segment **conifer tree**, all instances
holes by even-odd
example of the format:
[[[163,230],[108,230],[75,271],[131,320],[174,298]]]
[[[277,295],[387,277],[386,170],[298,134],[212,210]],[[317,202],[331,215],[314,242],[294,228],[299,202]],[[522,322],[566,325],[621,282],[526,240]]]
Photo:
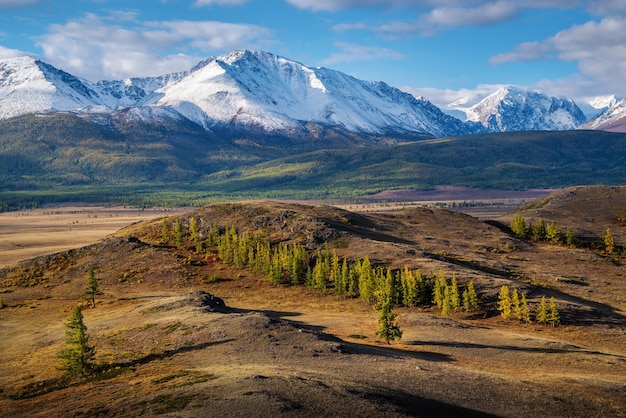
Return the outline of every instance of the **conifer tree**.
[[[535,318],[537,322],[544,325],[548,323],[549,312],[548,309],[545,296],[542,296],[539,306],[538,306],[535,314]]]
[[[451,290],[449,286],[444,287],[444,293],[442,301],[441,311],[441,315],[445,317],[450,316],[452,312]]]
[[[305,249],[300,245],[295,245],[292,249],[291,274],[291,280],[292,284],[299,284],[306,271],[306,268],[308,264],[308,255]]]
[[[467,286],[463,293],[463,308],[468,312],[475,312],[479,309],[478,302],[478,298],[473,281],[470,281]]]
[[[551,223],[546,226],[546,239],[552,242],[553,243],[558,244],[560,241],[560,233],[554,221],[551,222]]]
[[[576,234],[572,231],[568,229],[567,228],[566,235],[566,244],[571,247],[576,245],[577,241],[577,239]]]
[[[95,308],[95,297],[103,294],[99,287],[99,282],[95,275],[93,266],[90,266],[88,272],[88,278],[87,287],[85,291],[85,294],[90,302],[93,308]]]
[[[370,260],[368,256],[365,256],[361,263],[359,270],[359,278],[358,283],[359,295],[361,299],[368,301],[372,300],[375,291],[374,282],[375,281],[374,274],[372,270]]]
[[[433,302],[436,306],[440,308],[442,307],[445,288],[447,287],[447,280],[445,277],[442,269],[440,269],[435,281],[433,289]]]
[[[325,292],[327,289],[327,269],[324,257],[317,256],[316,262],[314,266],[313,273],[314,287],[321,292]]]
[[[358,266],[360,265],[360,260],[357,259],[355,262],[353,267],[348,269],[348,275],[349,279],[348,283],[347,294],[352,297],[358,297],[360,292],[359,287],[359,276],[360,276],[359,272],[360,270]]]
[[[177,248],[182,249],[183,247],[183,227],[181,222],[180,219],[177,219],[174,226],[174,238],[175,244]]]
[[[202,242],[200,239],[199,233],[196,220],[195,217],[191,217],[189,226],[191,237],[191,239],[195,246],[195,252],[198,253],[198,254],[202,252]]]
[[[341,267],[337,253],[335,249],[333,249],[330,259],[330,265],[329,278],[330,282],[334,284],[335,288],[335,293],[340,295],[343,287],[343,285],[341,282],[342,277],[341,276]]]
[[[450,286],[450,306],[452,310],[453,311],[457,310],[461,305],[458,283],[457,284],[456,274],[453,273]]]
[[[271,284],[277,285],[282,283],[282,271],[280,261],[277,257],[271,257],[271,263],[269,269],[269,277]]]
[[[349,269],[346,257],[344,257],[341,265],[340,272],[339,290],[335,290],[338,295],[344,295],[348,294],[350,285],[350,269]]]
[[[211,227],[206,239],[206,248],[209,250],[218,245],[220,238],[219,227],[218,229],[217,225],[213,224]]]
[[[80,305],[77,305],[72,311],[70,318],[66,323],[66,335],[65,340],[67,347],[59,353],[62,363],[60,369],[68,376],[87,376],[93,369],[93,360],[95,356],[95,348],[89,344],[89,338],[83,317]]]
[[[532,236],[533,241],[541,241],[545,239],[546,234],[546,230],[545,223],[542,218],[539,218],[536,223],[531,226],[531,230]]]
[[[547,320],[548,323],[552,324],[552,326],[556,326],[560,324],[560,315],[558,310],[556,304],[554,297],[551,297],[549,301]]]
[[[511,304],[512,312],[513,316],[519,320],[523,319],[522,318],[521,302],[520,299],[517,289],[513,289],[511,297]]]
[[[403,290],[403,304],[408,307],[414,307],[418,305],[419,299],[419,286],[415,275],[411,272],[406,265],[402,271],[401,279]]]
[[[605,249],[608,254],[612,254],[614,252],[615,248],[615,242],[611,231],[610,228],[607,228],[604,233],[603,237],[603,241],[605,248]]]
[[[528,232],[526,225],[525,220],[520,214],[517,214],[513,220],[511,224],[511,228],[514,235],[519,238],[523,238],[522,239],[526,237]]]
[[[307,269],[305,277],[305,286],[308,288],[312,288],[316,285],[315,284],[313,277],[313,272],[310,266]]]
[[[529,323],[531,322],[531,317],[530,310],[525,293],[522,293],[521,297],[520,306],[520,314],[521,318],[520,319],[522,322]]]
[[[167,217],[163,217],[162,219],[161,238],[163,244],[165,245],[169,242],[170,238],[170,234],[169,225]]]
[[[396,339],[401,339],[402,335],[402,332],[396,320],[397,314],[393,311],[393,307],[391,291],[392,283],[387,281],[377,293],[378,301],[374,307],[379,313],[377,335],[386,340],[387,344]]]
[[[511,315],[511,302],[509,290],[508,286],[504,285],[501,288],[498,299],[497,309],[500,313],[503,319],[509,319]]]

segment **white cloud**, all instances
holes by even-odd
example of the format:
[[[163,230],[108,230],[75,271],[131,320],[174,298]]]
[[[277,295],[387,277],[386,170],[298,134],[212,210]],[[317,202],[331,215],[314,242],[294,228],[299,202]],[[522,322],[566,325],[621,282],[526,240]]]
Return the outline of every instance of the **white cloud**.
[[[468,108],[477,103],[484,98],[507,85],[498,84],[485,84],[479,85],[472,89],[462,89],[458,90],[429,88],[430,87],[423,88],[403,87],[400,89],[417,97],[424,97],[440,108],[445,111],[453,109],[463,109]]]
[[[249,48],[271,41],[273,33],[264,27],[253,25],[227,23],[212,21],[183,21],[139,22],[133,14],[125,14],[123,19],[116,15],[115,20],[87,13],[84,17],[64,23],[50,26],[47,33],[38,38],[37,43],[42,49],[46,61],[67,71],[94,81],[105,79],[120,79],[132,76],[142,76],[159,75],[188,69],[215,51],[223,52],[227,50],[239,48]]]
[[[455,27],[462,26],[481,26],[499,22],[509,20],[516,16],[520,11],[519,2],[501,1],[487,3],[473,8],[459,8],[461,7],[447,8],[444,7],[435,9],[425,17],[425,21],[432,25]]]
[[[32,55],[25,52],[14,49],[7,48],[1,45],[0,46],[0,59],[6,59],[19,57],[28,55]]]
[[[490,64],[500,64],[508,62],[522,62],[536,60],[554,59],[553,52],[553,48],[548,44],[541,42],[528,42],[518,45],[512,52],[496,54],[490,58]]]
[[[597,94],[620,93],[613,91],[602,91],[613,86],[626,84],[626,17],[606,17],[599,22],[591,21],[581,25],[577,25],[558,33],[552,37],[540,42],[526,43],[519,45],[511,52],[499,54],[491,58],[492,63],[499,64],[509,62],[518,62],[556,59],[567,62],[575,62],[581,74],[576,79],[577,84],[586,88],[593,86]],[[556,82],[552,82],[552,86],[556,86]]]
[[[365,46],[343,42],[338,42],[333,45],[341,50],[332,54],[321,62],[322,65],[330,65],[341,62],[367,61],[384,59],[388,60],[392,59],[397,60],[405,58],[403,54],[383,47]]]
[[[592,13],[602,16],[609,16],[618,14],[622,14],[626,12],[626,3],[622,0],[589,0],[587,3],[587,9]]]
[[[392,0],[286,0],[286,2],[298,8],[316,11],[327,11],[334,12],[347,9],[368,8],[372,7],[389,9],[396,8],[402,8],[406,7],[432,3],[432,1]]]
[[[347,0],[336,1],[314,0],[287,0],[290,4],[316,11],[336,11],[359,8],[409,9],[406,13],[406,19],[383,22],[375,25],[370,23],[341,23],[334,26],[335,30],[339,32],[350,30],[362,30],[366,29],[380,34],[386,37],[392,37],[412,35],[431,36],[445,29],[468,26],[485,26],[513,20],[526,10],[546,8],[572,8],[580,6],[581,0],[527,0],[523,1],[507,0],[428,0],[406,1],[402,0],[390,1],[371,0],[367,1]]]
[[[196,6],[201,7],[199,6],[220,5],[238,5],[246,3],[249,0],[196,0],[194,4]]]

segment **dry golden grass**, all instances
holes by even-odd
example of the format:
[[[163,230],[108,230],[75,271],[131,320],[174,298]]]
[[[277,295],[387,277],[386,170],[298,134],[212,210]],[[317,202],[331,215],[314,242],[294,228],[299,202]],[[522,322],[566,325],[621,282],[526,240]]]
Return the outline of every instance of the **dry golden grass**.
[[[249,228],[267,227],[274,239],[310,242],[328,235],[342,255],[370,255],[372,259],[396,267],[409,265],[429,274],[443,268],[448,278],[454,272],[461,283],[473,279],[481,294],[485,309],[477,317],[458,312],[444,319],[436,308],[397,309],[404,338],[389,346],[376,336],[376,312],[364,301],[337,297],[296,286],[271,286],[263,276],[229,267],[204,256],[160,245],[160,222],[143,222],[82,250],[41,258],[0,272],[1,295],[6,307],[0,310],[0,361],[10,373],[0,374],[0,406],[4,416],[417,416],[462,416],[551,417],[626,416],[626,335],[624,329],[626,306],[626,281],[622,259],[594,250],[521,242],[493,225],[459,213],[421,208],[368,216],[327,208],[272,202],[216,205],[180,215],[184,223],[193,215],[203,229],[214,223]],[[120,368],[109,377],[22,399],[13,399],[30,387],[58,377],[56,353],[63,347],[63,324],[76,301],[84,300],[87,270],[93,264],[104,292],[94,309],[85,308],[85,320],[98,353],[98,362]],[[563,326],[554,328],[502,320],[493,310],[494,297],[502,283],[526,291],[534,304],[541,295],[555,296],[563,315]],[[206,312],[199,289],[224,299],[227,311]],[[38,265],[44,269],[29,288],[13,284]],[[561,280],[576,274],[580,282]],[[212,275],[221,280],[210,284]]]
[[[14,264],[21,260],[55,252],[62,251],[90,244],[133,223],[175,213],[180,213],[182,209],[168,209],[154,208],[145,210],[133,208],[120,207],[82,206],[73,205],[69,206],[54,206],[38,209],[0,213],[0,268]]]

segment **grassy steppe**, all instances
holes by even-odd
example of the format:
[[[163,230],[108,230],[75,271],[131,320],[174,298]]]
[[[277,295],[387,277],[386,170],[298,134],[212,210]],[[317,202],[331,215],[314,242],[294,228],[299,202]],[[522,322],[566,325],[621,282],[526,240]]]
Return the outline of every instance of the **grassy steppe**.
[[[445,318],[437,307],[427,304],[414,308],[397,308],[404,338],[389,346],[376,335],[376,313],[366,301],[292,285],[271,285],[264,274],[220,263],[216,251],[197,255],[190,242],[181,249],[162,241],[162,219],[138,223],[97,244],[28,261],[0,272],[4,308],[0,312],[0,322],[5,337],[0,344],[0,360],[11,372],[0,376],[0,406],[6,416],[346,416],[459,416],[551,417],[626,416],[626,334],[626,280],[623,254],[606,254],[596,235],[609,225],[620,243],[626,236],[620,215],[626,201],[625,188],[577,188],[558,192],[521,208],[524,217],[544,216],[563,225],[580,225],[579,234],[597,238],[578,247],[516,239],[506,227],[512,215],[484,221],[446,209],[412,207],[394,212],[359,214],[330,207],[278,202],[252,202],[211,205],[167,218],[172,226],[177,219],[187,228],[193,216],[203,236],[213,227],[236,225],[239,230],[264,231],[273,242],[305,242],[313,252],[325,242],[343,257],[369,256],[376,265],[417,268],[430,277],[441,269],[449,279],[454,274],[462,285],[472,279],[479,291],[482,309],[477,315],[458,311]],[[85,320],[98,352],[97,362],[109,370],[97,378],[67,382],[59,381],[57,352],[63,347],[63,324],[74,304],[84,300],[87,272],[93,265],[105,295],[98,297],[96,308],[84,308]],[[555,297],[563,321],[559,328],[504,320],[495,311],[496,295],[503,284],[523,291],[534,308],[542,296]],[[226,301],[225,309],[203,292],[208,292]],[[595,218],[592,224],[580,221],[589,216]]]

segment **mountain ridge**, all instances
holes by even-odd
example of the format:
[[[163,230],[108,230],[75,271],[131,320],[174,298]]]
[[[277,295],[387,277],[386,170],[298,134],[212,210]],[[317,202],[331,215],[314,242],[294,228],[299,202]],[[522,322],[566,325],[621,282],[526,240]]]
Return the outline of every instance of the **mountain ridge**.
[[[615,102],[603,112],[591,120],[584,124],[581,128],[586,129],[602,130],[612,132],[626,132],[626,98]]]
[[[187,71],[160,76],[93,83],[79,78],[33,58],[20,58],[0,61],[0,119],[38,112],[71,111],[79,113],[121,113],[120,120],[129,115],[136,120],[154,121],[162,116],[168,119],[193,121],[207,130],[232,131],[249,136],[280,133],[284,136],[306,136],[310,134],[309,124],[358,134],[389,135],[417,134],[436,137],[487,132],[527,130],[573,130],[584,122],[582,113],[573,101],[509,87],[506,91],[513,91],[528,104],[516,110],[509,107],[496,104],[492,96],[472,108],[470,120],[464,122],[444,112],[425,98],[411,95],[380,81],[364,81],[334,70],[322,67],[313,68],[277,55],[262,51],[236,50],[223,55],[207,58]],[[2,71],[13,62],[13,69]],[[25,93],[28,100],[21,100]]]
[[[573,101],[559,97],[552,97],[526,89],[509,86],[496,91],[467,110],[468,120],[478,123],[488,132],[524,131],[533,130],[572,130],[582,125],[586,121],[586,117]]]

